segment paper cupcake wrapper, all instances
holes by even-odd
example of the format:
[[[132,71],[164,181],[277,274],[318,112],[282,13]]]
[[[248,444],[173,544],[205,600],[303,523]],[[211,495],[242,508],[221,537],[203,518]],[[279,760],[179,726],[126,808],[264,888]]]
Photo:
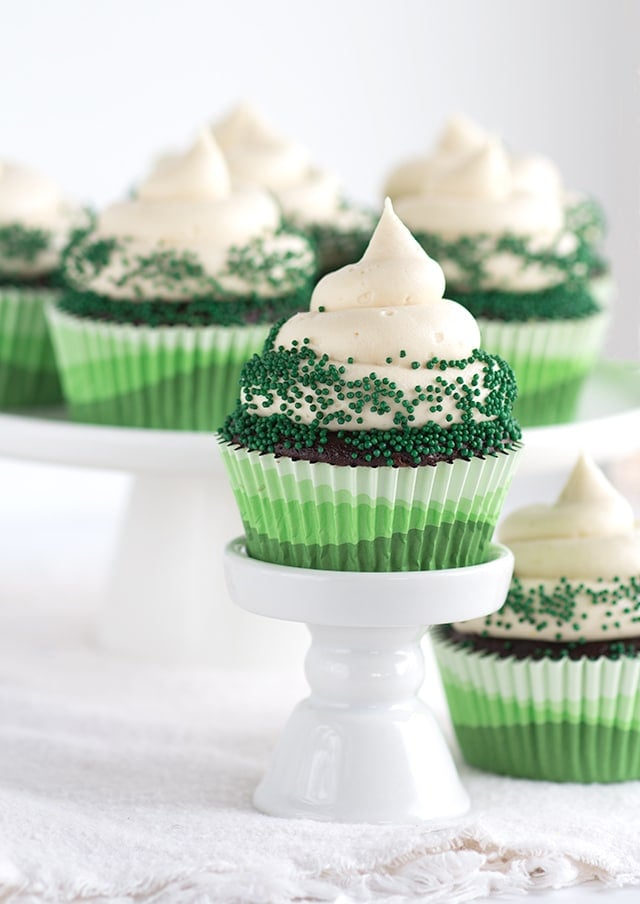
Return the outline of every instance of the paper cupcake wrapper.
[[[483,561],[505,498],[519,450],[465,461],[441,462],[433,466],[397,468],[348,467],[302,461],[247,450],[222,443],[221,449],[244,525],[248,552],[254,558],[279,564],[318,569],[353,571],[397,571],[426,570],[476,564]]]
[[[518,398],[514,407],[514,415],[525,427],[565,422],[573,418],[584,380],[595,364],[601,348],[609,318],[605,311],[585,318],[568,320],[509,322],[478,319],[483,349],[504,358],[513,369],[518,389]]]
[[[53,290],[12,287],[0,287],[0,408],[11,408],[54,404],[62,401],[62,392],[53,349],[44,312],[46,304],[54,299],[57,293]]]
[[[484,770],[517,777],[564,782],[611,782],[640,778],[640,657],[564,660],[502,658],[494,654],[466,650],[434,632],[433,641],[456,733],[464,756],[468,763]]]
[[[154,327],[100,322],[67,314],[54,306],[47,311],[60,369],[64,393],[74,418],[82,421],[140,427],[210,431],[217,429],[234,407],[239,393],[239,376],[244,363],[255,353],[261,350],[269,330],[269,325],[170,327]]]
[[[589,290],[592,297],[597,304],[604,310],[610,309],[616,294],[617,286],[610,272],[606,272],[589,280]]]

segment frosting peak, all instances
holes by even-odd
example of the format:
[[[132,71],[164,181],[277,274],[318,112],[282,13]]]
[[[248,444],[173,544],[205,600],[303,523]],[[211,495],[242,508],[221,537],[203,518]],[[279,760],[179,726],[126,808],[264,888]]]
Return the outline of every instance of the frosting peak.
[[[247,103],[238,107],[219,123],[213,126],[212,131],[226,157],[230,171],[235,178],[260,185],[276,194],[306,179],[310,166],[309,152],[300,144],[280,135]]]
[[[494,615],[458,624],[456,628],[467,633],[483,633],[498,637],[514,637],[544,641],[582,642],[638,636],[640,632],[640,529],[635,523],[631,506],[609,483],[591,459],[583,455],[577,462],[564,488],[553,505],[533,505],[513,512],[499,529],[499,538],[510,546],[515,556],[514,580],[505,605]]]
[[[197,140],[185,154],[170,157],[161,162],[146,180],[139,186],[138,197],[143,201],[203,201],[216,200],[228,197],[231,191],[231,184],[228,169],[221,151],[208,131],[202,129]]]
[[[436,145],[436,154],[456,154],[468,152],[476,149],[484,144],[488,136],[486,131],[469,118],[461,114],[456,114],[447,121]]]
[[[506,518],[500,530],[500,538],[508,544],[534,541],[613,536],[633,530],[634,518],[632,507],[622,495],[612,487],[590,457],[581,455],[557,501],[552,505],[532,505],[517,511]],[[609,568],[608,564],[600,562],[596,568]]]
[[[504,199],[509,195],[511,187],[510,163],[505,149],[495,140],[487,140],[483,145],[433,177],[432,190],[434,194],[473,199]]]
[[[377,308],[391,306],[421,305],[442,300],[445,288],[444,274],[438,263],[429,257],[395,213],[391,201],[387,197],[381,218],[373,234],[368,247],[360,261],[325,276],[317,285],[312,296],[310,307],[311,311],[329,311],[348,308]]]
[[[254,105],[247,102],[239,104],[213,126],[211,130],[224,154],[232,151],[240,145],[249,143],[266,144],[279,142],[281,139],[267,122]]]
[[[435,358],[448,361],[467,359],[480,344],[479,329],[472,315],[458,303],[443,298],[445,283],[441,267],[428,256],[394,212],[391,201],[387,199],[379,223],[361,260],[327,275],[318,284],[312,296],[309,312],[296,315],[284,324],[277,337],[277,344],[289,349],[305,342],[320,355],[327,354],[330,360],[352,368],[376,366],[400,387],[412,390],[416,382],[416,364]],[[394,425],[392,410],[387,414],[369,415],[367,426],[388,429]],[[417,413],[425,422],[433,416],[426,400]]]

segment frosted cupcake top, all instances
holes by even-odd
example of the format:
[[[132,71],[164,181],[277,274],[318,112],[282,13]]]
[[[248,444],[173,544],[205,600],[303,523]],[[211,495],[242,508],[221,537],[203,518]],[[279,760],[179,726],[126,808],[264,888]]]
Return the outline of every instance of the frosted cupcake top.
[[[410,161],[394,171],[387,181],[386,190],[394,199],[398,214],[429,249],[437,253],[448,280],[467,290],[493,290],[520,292],[538,291],[572,280],[585,278],[592,262],[590,254],[567,223],[568,199],[558,169],[550,160],[538,155],[516,155],[509,153],[500,139],[464,118],[450,119],[433,153],[421,159]]]
[[[463,306],[443,298],[445,283],[441,268],[421,248],[387,203],[363,259],[324,277],[313,292],[309,312],[295,315],[272,332],[262,356],[254,358],[242,371],[240,404],[223,429],[223,437],[266,452],[292,447],[309,449],[307,457],[328,444],[353,451],[352,459],[370,464],[415,464],[461,456],[466,457],[511,447],[521,434],[510,413],[515,393],[514,378],[506,363],[479,350],[480,334],[474,319]]]
[[[78,216],[78,210],[63,197],[56,184],[47,177],[29,167],[7,161],[0,160],[0,272],[6,276],[14,275],[21,278],[36,278],[55,270],[59,264],[60,253]]]
[[[310,277],[315,260],[307,240],[281,229],[279,208],[268,193],[256,186],[233,186],[223,156],[208,132],[202,132],[195,144],[184,155],[173,155],[161,161],[137,190],[136,198],[111,205],[99,215],[95,231],[71,254],[66,275],[74,287],[113,299],[139,300],[152,299],[178,302],[200,297],[233,298],[249,294],[270,297],[293,291]]]
[[[515,556],[514,579],[505,605],[494,615],[455,625],[459,631],[497,637],[547,641],[582,642],[640,636],[640,527],[635,520],[631,505],[610,484],[592,460],[583,455],[578,461],[558,499],[553,505],[532,505],[515,512],[506,518],[499,530],[499,539],[509,545]]]
[[[338,180],[334,175],[313,165],[310,154],[303,145],[276,132],[250,104],[241,104],[211,128],[213,133],[226,158],[232,176],[238,180],[263,186],[274,195],[287,219],[302,227],[312,224],[331,226],[343,231],[371,227],[371,219],[368,213],[345,205]]]

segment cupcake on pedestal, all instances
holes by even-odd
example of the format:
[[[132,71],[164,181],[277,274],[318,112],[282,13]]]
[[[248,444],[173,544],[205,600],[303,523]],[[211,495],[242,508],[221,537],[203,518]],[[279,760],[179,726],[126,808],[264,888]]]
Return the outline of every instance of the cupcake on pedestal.
[[[520,392],[516,413],[525,425],[561,422],[572,418],[582,383],[597,359],[608,319],[589,282],[596,259],[568,226],[564,199],[555,167],[541,157],[513,158],[498,140],[459,127],[450,131],[445,147],[424,163],[422,187],[411,195],[408,184],[416,178],[417,164],[392,178],[391,187],[401,195],[396,202],[397,211],[423,246],[441,262],[454,296],[478,318],[484,347],[506,358],[514,369]]]
[[[483,562],[517,459],[520,431],[511,413],[516,392],[513,374],[504,361],[479,349],[479,330],[471,314],[458,303],[444,299],[444,274],[401,223],[389,201],[362,260],[323,277],[312,295],[310,310],[274,327],[262,353],[243,368],[239,404],[220,430],[222,452],[244,523],[249,555],[278,564],[330,570],[397,571],[455,567]]]
[[[336,176],[313,165],[309,152],[304,146],[279,134],[249,105],[240,105],[213,126],[213,133],[225,156],[232,176],[236,179],[259,184],[271,192],[277,200],[288,223],[310,237],[317,245],[320,275],[357,260],[365,250],[376,222],[375,214],[346,201]]]
[[[515,571],[506,604],[496,614],[451,626],[436,635],[435,646],[456,732],[466,761],[480,768],[513,776],[556,781],[608,782],[640,778],[640,528],[627,501],[608,482],[591,460],[581,457],[555,505],[531,505],[508,516],[499,530],[499,537],[515,554]]]
[[[76,418],[93,422],[130,426],[198,430],[212,430],[234,406],[242,365],[262,346],[272,323],[305,306],[317,261],[310,242],[283,227],[277,205],[268,193],[255,186],[233,187],[223,156],[206,131],[187,153],[164,160],[139,187],[134,199],[112,205],[99,215],[95,229],[72,247],[66,258],[64,274],[68,289],[49,315],[66,397]]]
[[[63,198],[55,183],[31,168],[0,159],[0,407],[7,408],[52,404],[63,400],[53,350],[48,333],[44,312],[45,304],[55,298],[62,250],[78,220],[78,210]]]

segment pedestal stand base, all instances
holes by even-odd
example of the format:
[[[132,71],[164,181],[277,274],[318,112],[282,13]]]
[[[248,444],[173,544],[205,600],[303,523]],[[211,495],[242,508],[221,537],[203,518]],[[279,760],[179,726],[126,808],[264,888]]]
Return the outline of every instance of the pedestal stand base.
[[[357,573],[304,570],[250,560],[241,541],[234,541],[226,549],[226,572],[232,596],[240,606],[262,615],[308,622],[312,642],[304,665],[311,692],[294,710],[280,738],[267,773],[254,794],[255,807],[270,815],[350,822],[413,823],[460,815],[468,809],[469,801],[437,723],[427,706],[416,697],[424,679],[424,662],[419,643],[427,625],[480,616],[499,609],[506,596],[514,560],[507,548],[492,546],[491,560],[483,565],[437,572]]]
[[[294,666],[303,666],[304,626],[256,620],[231,603],[223,576],[223,548],[242,524],[225,473],[216,474],[183,476],[172,474],[135,473],[115,553],[104,606],[98,618],[97,637],[99,644],[111,653],[165,665],[214,665],[227,668],[282,668],[283,657]]]

